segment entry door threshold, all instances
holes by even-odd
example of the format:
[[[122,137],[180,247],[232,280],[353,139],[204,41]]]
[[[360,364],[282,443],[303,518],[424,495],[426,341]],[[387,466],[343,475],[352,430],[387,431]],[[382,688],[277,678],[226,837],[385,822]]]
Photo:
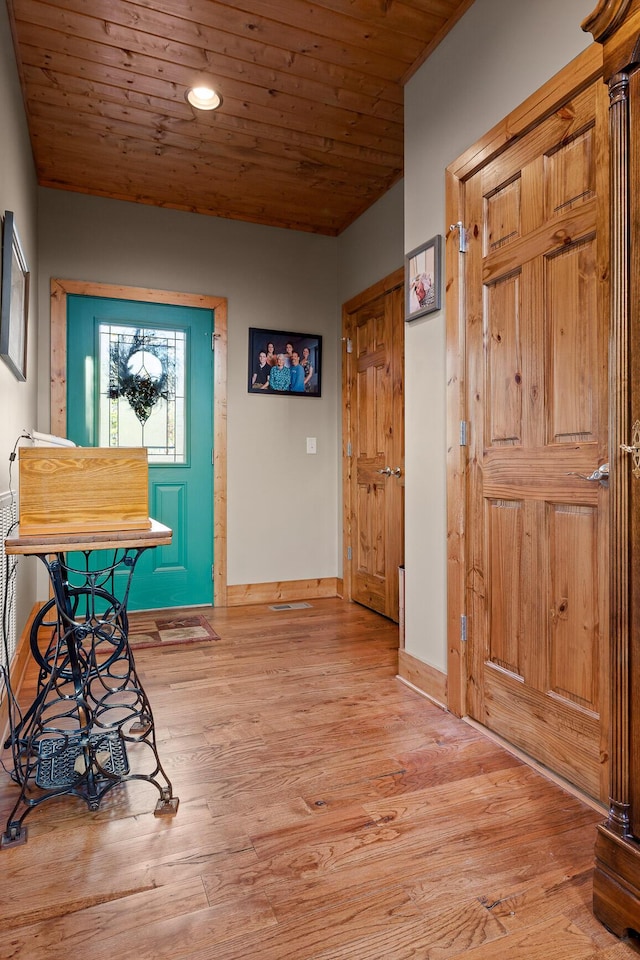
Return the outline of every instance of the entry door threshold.
[[[476,730],[549,780],[559,786],[573,796],[604,816],[606,818],[608,814],[608,809],[606,805],[596,800],[559,775],[555,773],[512,744],[467,715],[461,719]]]

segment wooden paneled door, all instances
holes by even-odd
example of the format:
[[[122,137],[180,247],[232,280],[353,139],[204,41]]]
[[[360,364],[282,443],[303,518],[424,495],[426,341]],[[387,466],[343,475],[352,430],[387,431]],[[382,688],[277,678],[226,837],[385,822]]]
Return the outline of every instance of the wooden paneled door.
[[[567,102],[474,172],[464,184],[462,213],[468,244],[463,267],[467,447],[465,504],[467,669],[466,712],[596,799],[607,797],[608,513],[608,386],[606,90],[599,80],[573,94]]]
[[[399,567],[404,561],[404,404],[403,381],[404,355],[404,272],[400,270],[343,306],[343,337],[344,545],[344,568],[345,596],[398,622],[399,615]]]

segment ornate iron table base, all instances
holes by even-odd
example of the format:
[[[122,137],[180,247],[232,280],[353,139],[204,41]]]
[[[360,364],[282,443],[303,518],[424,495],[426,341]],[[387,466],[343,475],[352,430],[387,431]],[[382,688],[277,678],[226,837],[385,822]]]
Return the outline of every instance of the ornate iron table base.
[[[36,697],[26,713],[17,716],[10,696],[11,733],[4,747],[11,748],[14,768],[12,776],[21,789],[0,841],[2,849],[26,842],[27,832],[23,822],[30,811],[49,799],[70,796],[82,799],[93,812],[99,809],[103,797],[116,787],[129,781],[146,781],[155,786],[160,795],[154,812],[156,816],[175,816],[179,804],[158,756],[152,710],[139,678],[128,640],[127,604],[131,580],[139,556],[146,547],[115,549],[111,562],[94,570],[91,566],[92,550],[83,550],[84,566],[79,570],[68,565],[65,553],[37,554],[47,567],[54,596],[36,615],[30,633],[31,652],[39,667]],[[116,599],[114,585],[118,581],[122,600]]]

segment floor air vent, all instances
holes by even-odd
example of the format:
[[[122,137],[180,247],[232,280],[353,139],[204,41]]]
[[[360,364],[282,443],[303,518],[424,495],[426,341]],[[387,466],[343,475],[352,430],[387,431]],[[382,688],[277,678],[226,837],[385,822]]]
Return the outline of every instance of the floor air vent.
[[[292,603],[284,603],[271,605],[269,608],[276,611],[291,610],[309,608],[311,607],[311,604],[304,602],[296,602]]]

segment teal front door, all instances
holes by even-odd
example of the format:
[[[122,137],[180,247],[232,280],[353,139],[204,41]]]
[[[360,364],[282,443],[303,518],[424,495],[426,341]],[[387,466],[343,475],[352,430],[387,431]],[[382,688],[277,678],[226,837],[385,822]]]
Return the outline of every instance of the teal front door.
[[[213,425],[213,311],[205,309],[70,294],[67,304],[67,436],[81,446],[122,447],[146,446],[149,460],[149,515],[173,529],[172,545],[148,550],[140,557],[132,583],[128,609],[137,610],[212,604],[213,594],[213,478],[212,455]]]

